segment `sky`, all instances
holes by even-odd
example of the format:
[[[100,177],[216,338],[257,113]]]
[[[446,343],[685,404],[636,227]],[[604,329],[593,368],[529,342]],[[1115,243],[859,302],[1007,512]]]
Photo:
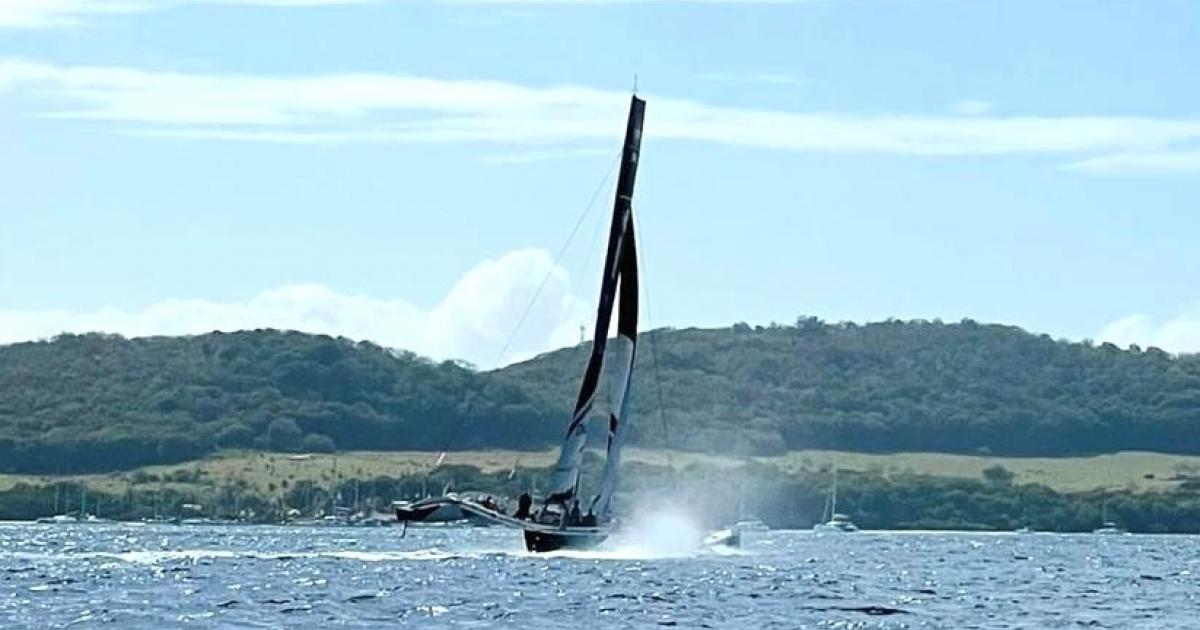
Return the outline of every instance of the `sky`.
[[[593,317],[602,244],[629,95],[635,86],[648,103],[635,207],[644,275],[646,327],[786,323],[808,314],[830,321],[934,318],[1004,323],[1062,338],[1200,352],[1200,43],[1200,2],[1180,1],[904,0],[0,0],[0,344],[94,330],[134,336],[275,327],[341,335],[490,367],[577,342]]]

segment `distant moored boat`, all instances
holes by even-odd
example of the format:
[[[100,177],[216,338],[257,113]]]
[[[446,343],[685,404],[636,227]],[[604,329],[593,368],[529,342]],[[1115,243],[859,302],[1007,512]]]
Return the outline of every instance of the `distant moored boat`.
[[[821,532],[835,532],[850,533],[860,531],[848,516],[837,512],[837,468],[834,467],[832,489],[826,503],[826,507],[822,517],[822,521],[814,526],[814,531]]]

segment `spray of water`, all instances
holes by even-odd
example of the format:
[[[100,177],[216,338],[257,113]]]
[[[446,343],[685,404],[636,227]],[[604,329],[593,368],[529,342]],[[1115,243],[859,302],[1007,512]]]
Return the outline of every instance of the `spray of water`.
[[[612,539],[611,546],[615,551],[639,557],[655,558],[672,557],[685,557],[693,555],[700,549],[704,534],[696,518],[685,510],[669,506],[664,507],[660,505],[635,512],[633,518],[622,526]]]

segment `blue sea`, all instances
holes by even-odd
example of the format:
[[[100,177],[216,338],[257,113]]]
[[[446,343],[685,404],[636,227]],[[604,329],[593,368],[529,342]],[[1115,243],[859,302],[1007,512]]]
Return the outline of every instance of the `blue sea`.
[[[74,525],[0,524],[0,628],[326,627],[503,628],[832,628],[1200,628],[1200,537],[878,532],[820,534],[804,531],[775,531],[747,534],[742,549],[697,547],[699,533],[687,523],[666,521],[592,551],[536,555],[523,552],[517,531],[489,528],[410,528],[403,538],[399,528],[201,527],[114,524]]]

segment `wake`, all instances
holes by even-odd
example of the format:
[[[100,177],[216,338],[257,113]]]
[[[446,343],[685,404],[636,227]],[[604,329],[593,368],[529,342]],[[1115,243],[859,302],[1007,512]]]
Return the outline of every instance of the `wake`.
[[[606,541],[593,550],[563,550],[539,554],[519,552],[522,556],[538,558],[563,558],[583,560],[636,560],[683,559],[710,556],[738,556],[747,554],[743,550],[721,545],[703,545],[705,532],[694,518],[684,510],[664,510],[645,510],[642,516],[634,519],[618,530]]]

